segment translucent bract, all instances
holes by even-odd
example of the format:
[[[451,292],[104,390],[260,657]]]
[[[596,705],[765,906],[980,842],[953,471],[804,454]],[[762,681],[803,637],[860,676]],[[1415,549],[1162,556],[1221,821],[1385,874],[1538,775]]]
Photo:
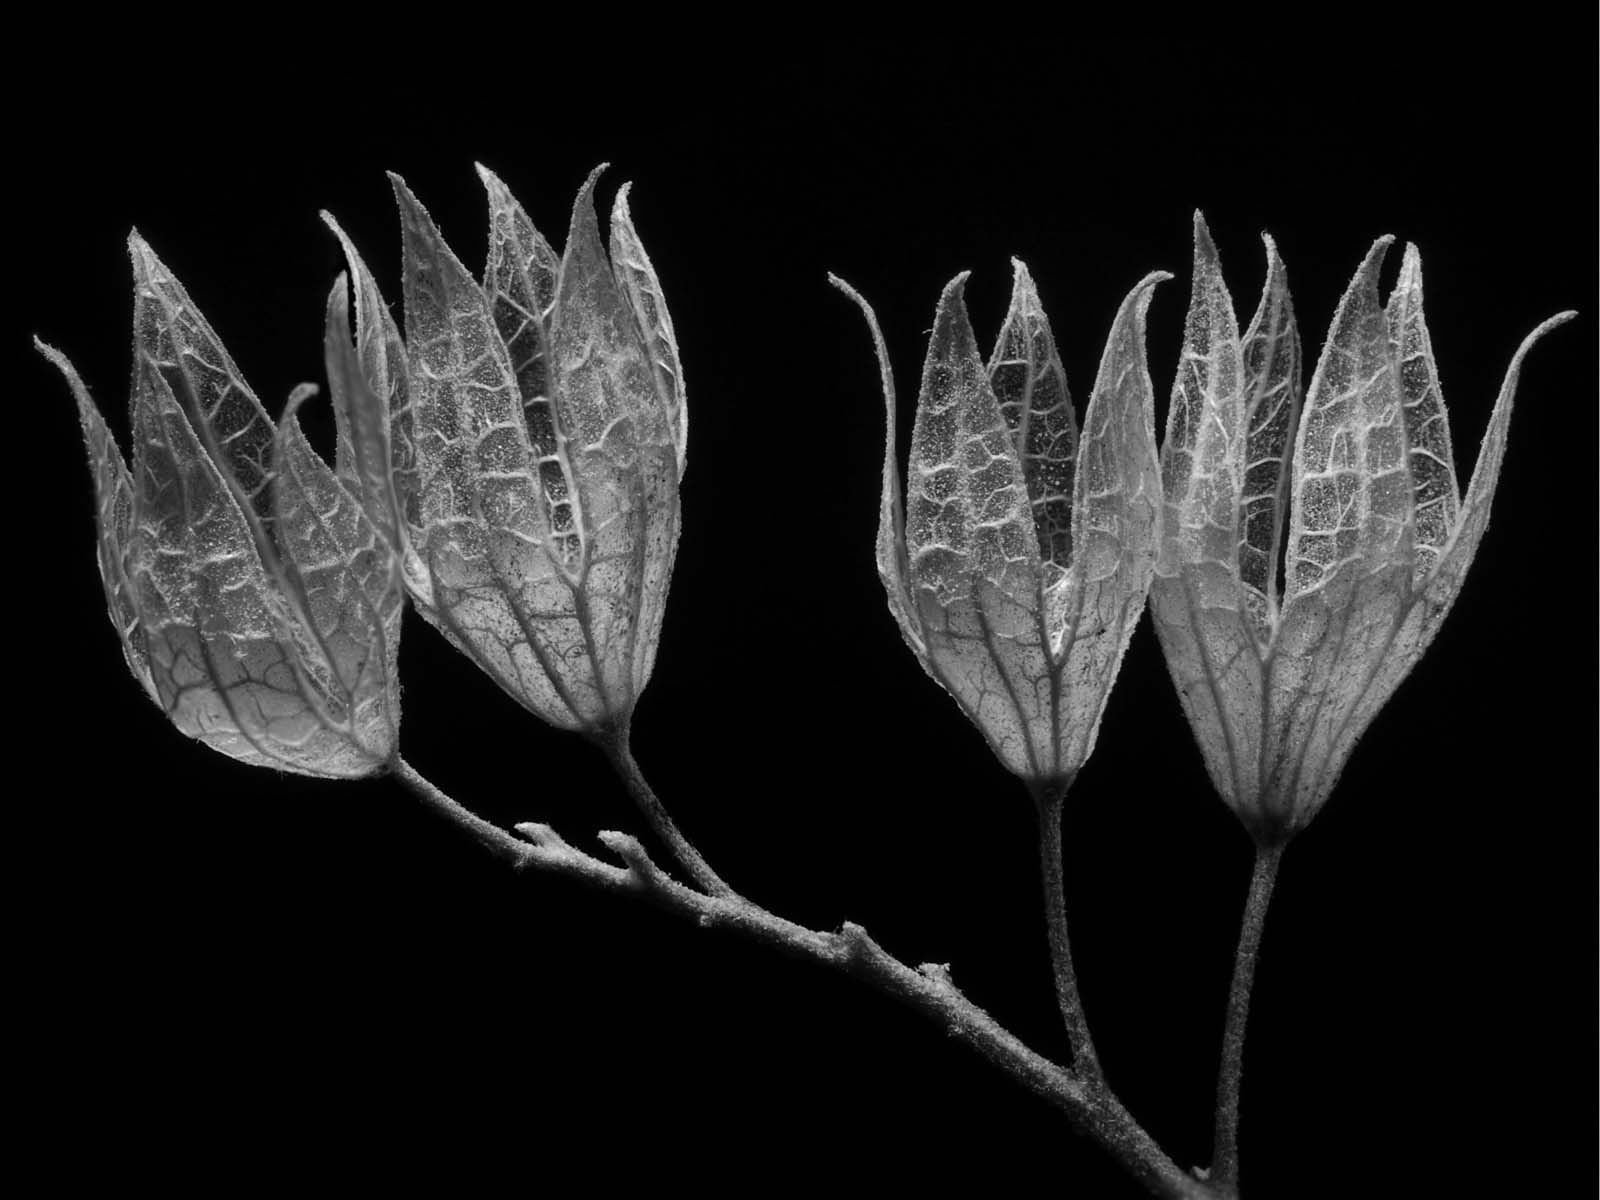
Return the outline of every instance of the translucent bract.
[[[377,438],[374,454],[388,457],[383,399],[369,387],[351,341],[341,276],[329,305],[325,356],[340,434],[336,469],[331,470],[304,439],[295,410],[316,389],[298,388],[276,428],[179,282],[136,233],[129,239],[135,280],[131,472],[75,369],[58,350],[36,343],[64,374],[75,396],[97,494],[99,562],[110,614],[133,674],[181,732],[242,761],[317,776],[354,777],[380,770],[394,747],[400,714],[395,666],[404,593],[392,543],[393,493],[362,470],[354,447]]]
[[[1145,601],[1156,554],[1161,489],[1153,426],[1153,393],[1145,357],[1145,316],[1155,285],[1170,275],[1151,273],[1126,296],[1113,322],[1081,433],[1075,422],[1066,379],[1047,319],[1025,266],[1017,261],[1010,310],[987,366],[981,361],[962,297],[966,274],[951,281],[938,304],[914,425],[904,512],[894,449],[895,395],[885,346],[873,311],[859,295],[835,279],[865,312],[879,356],[888,422],[878,540],[878,565],[892,611],[909,646],[931,676],[952,695],[1009,770],[1027,779],[1066,785],[1091,753],[1107,697]]]
[[[564,255],[558,257],[499,178],[479,167],[490,200],[489,259],[481,285],[463,266],[404,182],[392,175],[403,230],[405,331],[382,350],[392,389],[405,395],[394,407],[395,482],[404,515],[405,579],[419,611],[520,703],[555,726],[597,732],[625,723],[652,670],[679,531],[679,482],[684,466],[686,419],[676,340],[653,269],[634,231],[623,186],[612,214],[609,259],[593,208],[597,168],[577,195]],[[374,285],[368,303],[383,306]]]
[[[1525,354],[1544,333],[1575,314],[1559,314],[1530,333],[1511,360],[1465,497],[1456,480],[1447,418],[1424,315],[1420,254],[1407,245],[1398,283],[1384,306],[1377,280],[1390,237],[1376,241],[1338,307],[1302,409],[1300,344],[1282,263],[1267,237],[1267,279],[1256,314],[1241,334],[1208,230],[1197,212],[1192,298],[1162,456],[1165,509],[1161,554],[1151,594],[1152,614],[1171,672],[1215,787],[1259,839],[1280,841],[1308,823],[1330,794],[1358,738],[1427,647],[1456,597],[1485,528],[1503,456],[1516,383]],[[1286,578],[1280,582],[1277,563],[1287,518]]]

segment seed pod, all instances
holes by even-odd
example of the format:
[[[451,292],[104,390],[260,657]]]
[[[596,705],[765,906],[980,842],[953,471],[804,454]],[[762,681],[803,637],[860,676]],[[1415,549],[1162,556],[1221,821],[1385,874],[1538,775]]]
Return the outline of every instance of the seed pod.
[[[865,313],[879,356],[888,424],[878,542],[878,564],[892,611],[911,650],[983,733],[1005,767],[1025,779],[1065,788],[1091,753],[1111,686],[1144,604],[1156,553],[1160,498],[1151,386],[1145,358],[1145,316],[1155,285],[1169,276],[1153,272],[1128,293],[1113,323],[1080,435],[1075,424],[1064,371],[1031,277],[1017,261],[1009,313],[987,367],[980,360],[962,297],[965,274],[954,279],[941,297],[926,361],[913,434],[904,514],[894,449],[895,397],[886,349],[871,307],[845,283],[833,280]]]
[[[329,304],[326,341],[328,367],[340,433],[337,468],[331,470],[306,442],[295,412],[316,388],[297,389],[276,429],[180,283],[136,233],[130,239],[135,285],[131,472],[71,362],[41,342],[36,345],[64,374],[75,396],[97,494],[100,567],[110,612],[131,671],[180,731],[242,761],[315,776],[353,777],[380,771],[394,748],[400,715],[395,666],[404,594],[389,530],[394,526],[392,492],[361,468],[358,432],[388,428],[384,404],[363,373],[348,327],[342,276]]]
[[[1410,245],[1388,306],[1380,304],[1378,276],[1391,237],[1374,243],[1339,306],[1301,411],[1299,344],[1283,266],[1269,237],[1267,282],[1255,318],[1241,336],[1208,229],[1196,213],[1193,296],[1162,456],[1165,510],[1161,555],[1151,596],[1153,618],[1173,677],[1215,787],[1260,841],[1283,841],[1310,821],[1330,794],[1357,740],[1427,647],[1456,597],[1489,517],[1520,367],[1533,343],[1575,313],[1556,315],[1529,334],[1511,361],[1465,498],[1456,483],[1447,418],[1423,313],[1420,254]],[[1286,526],[1288,542],[1281,596],[1276,563]]]

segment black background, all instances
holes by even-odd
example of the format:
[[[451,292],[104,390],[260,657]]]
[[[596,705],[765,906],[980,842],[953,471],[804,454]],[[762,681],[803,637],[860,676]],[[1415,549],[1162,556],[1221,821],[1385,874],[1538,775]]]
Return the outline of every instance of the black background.
[[[1048,979],[1028,800],[900,643],[872,566],[883,423],[870,344],[858,312],[824,282],[836,270],[878,307],[902,392],[902,439],[938,290],[961,269],[981,341],[999,328],[1016,254],[1033,269],[1081,407],[1116,304],[1147,270],[1173,270],[1151,308],[1150,357],[1162,429],[1188,291],[1191,210],[1206,210],[1242,317],[1254,308],[1267,228],[1285,256],[1311,368],[1336,301],[1373,237],[1390,231],[1422,249],[1431,326],[1464,487],[1505,366],[1525,333],[1558,309],[1584,310],[1528,358],[1491,529],[1442,635],[1365,736],[1328,808],[1290,849],[1267,928],[1246,1061],[1242,1148],[1247,1193],[1267,1197],[1510,1189],[1516,1194],[1592,1194],[1595,1157],[1595,43],[1576,36],[1544,46],[1339,53],[1142,44],[896,45],[699,58],[667,51],[495,62],[497,48],[429,65],[427,45],[311,66],[216,64],[147,44],[126,79],[81,73],[20,120],[25,182],[12,385],[12,595],[25,678],[14,756],[38,782],[13,793],[23,1054],[49,1068],[26,1076],[45,1148],[63,1181],[150,1180],[201,1186],[413,1183],[427,1177],[685,1184],[728,1195],[840,1184],[940,1190],[977,1177],[999,1193],[1041,1174],[1076,1196],[1139,1195],[1114,1162],[1035,1098],[915,1017],[850,980],[559,879],[513,876],[386,781],[320,783],[248,769],[180,739],[125,675],[94,573],[91,491],[67,389],[23,343],[35,331],[70,355],[124,440],[130,279],[122,240],[135,224],[187,286],[271,412],[298,381],[320,380],[322,300],[342,261],[316,210],[331,208],[361,248],[399,314],[398,229],[383,169],[401,172],[469,266],[482,265],[486,215],[473,160],[496,169],[559,246],[574,190],[597,160],[611,161],[600,201],[623,179],[678,327],[692,417],[684,528],[659,661],[636,718],[635,752],[679,822],[728,880],[774,910],[821,928],[854,919],[907,961],[945,961],[971,997],[1048,1056],[1065,1055]],[[1208,1160],[1212,1075],[1250,842],[1210,789],[1147,621],[1136,636],[1065,821],[1069,906],[1086,1004],[1112,1085],[1179,1164]],[[641,824],[595,751],[527,716],[413,615],[406,618],[404,752],[419,769],[491,820],[546,820],[576,843]]]

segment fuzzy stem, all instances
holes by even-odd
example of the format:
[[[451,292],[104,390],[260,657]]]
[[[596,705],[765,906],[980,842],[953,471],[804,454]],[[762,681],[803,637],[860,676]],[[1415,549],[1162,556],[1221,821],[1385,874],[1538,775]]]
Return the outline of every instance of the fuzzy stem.
[[[643,775],[631,751],[628,725],[624,722],[612,732],[596,739],[654,833],[668,848],[676,860],[703,891],[714,896],[729,897],[735,894],[730,886],[722,880],[689,840],[683,835]]]
[[[1174,1200],[1217,1200],[1217,1192],[1170,1160],[1098,1078],[1083,1079],[1033,1051],[970,1000],[952,983],[945,968],[929,963],[915,969],[887,953],[862,927],[846,922],[837,933],[815,931],[778,916],[730,890],[708,895],[676,881],[657,866],[637,838],[606,830],[598,838],[623,865],[606,862],[570,845],[548,826],[534,823],[518,824],[519,837],[486,822],[443,793],[396,754],[391,760],[392,774],[430,808],[462,828],[518,869],[550,869],[604,890],[634,896],[707,927],[727,928],[786,952],[843,971],[896,998],[930,1018],[949,1035],[967,1044],[1018,1082],[1062,1110],[1073,1124],[1099,1142],[1156,1195]],[[633,764],[624,751],[618,764]]]
[[[1065,784],[1045,783],[1033,787],[1039,826],[1039,848],[1047,927],[1057,999],[1072,1051],[1074,1071],[1086,1078],[1100,1078],[1101,1071],[1079,993],[1070,947],[1065,903],[1061,823]]]
[[[1211,1182],[1229,1196],[1237,1195],[1238,1165],[1237,1135],[1243,1046],[1255,965],[1266,912],[1269,906],[1283,848],[1282,843],[1257,846],[1249,892],[1244,909],[1229,998],[1217,1085],[1213,1167],[1210,1174]]]

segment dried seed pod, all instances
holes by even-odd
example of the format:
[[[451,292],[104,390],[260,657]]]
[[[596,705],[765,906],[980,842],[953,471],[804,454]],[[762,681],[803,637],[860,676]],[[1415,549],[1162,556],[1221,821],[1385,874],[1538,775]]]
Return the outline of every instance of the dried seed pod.
[[[1145,358],[1145,312],[1163,273],[1147,275],[1125,298],[1113,323],[1080,435],[1052,334],[1027,269],[1017,261],[1009,313],[987,367],[980,359],[962,298],[965,274],[952,281],[941,298],[925,365],[912,442],[904,513],[894,451],[895,395],[884,342],[871,307],[845,283],[833,280],[865,313],[879,356],[888,421],[877,561],[892,612],[916,657],[980,729],[1006,768],[1026,779],[1065,788],[1093,749],[1105,703],[1146,598],[1156,553],[1160,499],[1151,385]]]
[[[592,206],[597,168],[576,197],[565,254],[559,259],[500,180],[480,166],[490,203],[490,257],[481,287],[448,247],[427,213],[398,176],[392,176],[403,228],[406,378],[404,406],[394,405],[394,477],[404,518],[405,580],[419,611],[520,703],[555,726],[601,734],[624,727],[653,667],[679,528],[678,486],[685,460],[683,391],[675,338],[655,274],[632,226],[625,187],[616,198],[609,259]]]
[[[400,697],[395,669],[404,592],[390,532],[396,520],[392,489],[363,463],[371,438],[382,444],[370,454],[387,455],[385,400],[369,384],[350,338],[341,277],[329,306],[325,349],[340,435],[336,468],[330,469],[304,439],[295,411],[316,389],[303,384],[275,428],[216,336],[172,274],[136,233],[130,239],[135,281],[131,472],[72,365],[57,351],[38,342],[39,349],[63,372],[75,396],[97,492],[100,565],[111,617],[134,675],[182,732],[242,761],[316,776],[353,777],[381,770],[396,744]]]
[[[1447,419],[1423,312],[1420,254],[1408,245],[1398,283],[1386,306],[1380,303],[1378,275],[1390,237],[1377,240],[1339,305],[1301,411],[1299,343],[1282,263],[1269,237],[1267,282],[1252,326],[1240,335],[1208,229],[1196,213],[1193,296],[1162,456],[1166,520],[1150,607],[1167,661],[1216,789],[1262,842],[1282,841],[1310,821],[1331,792],[1358,738],[1427,647],[1455,599],[1487,523],[1521,364],[1532,344],[1575,313],[1556,315],[1529,334],[1511,361],[1465,498],[1456,483]],[[1276,563],[1287,526],[1286,578],[1279,585]]]

